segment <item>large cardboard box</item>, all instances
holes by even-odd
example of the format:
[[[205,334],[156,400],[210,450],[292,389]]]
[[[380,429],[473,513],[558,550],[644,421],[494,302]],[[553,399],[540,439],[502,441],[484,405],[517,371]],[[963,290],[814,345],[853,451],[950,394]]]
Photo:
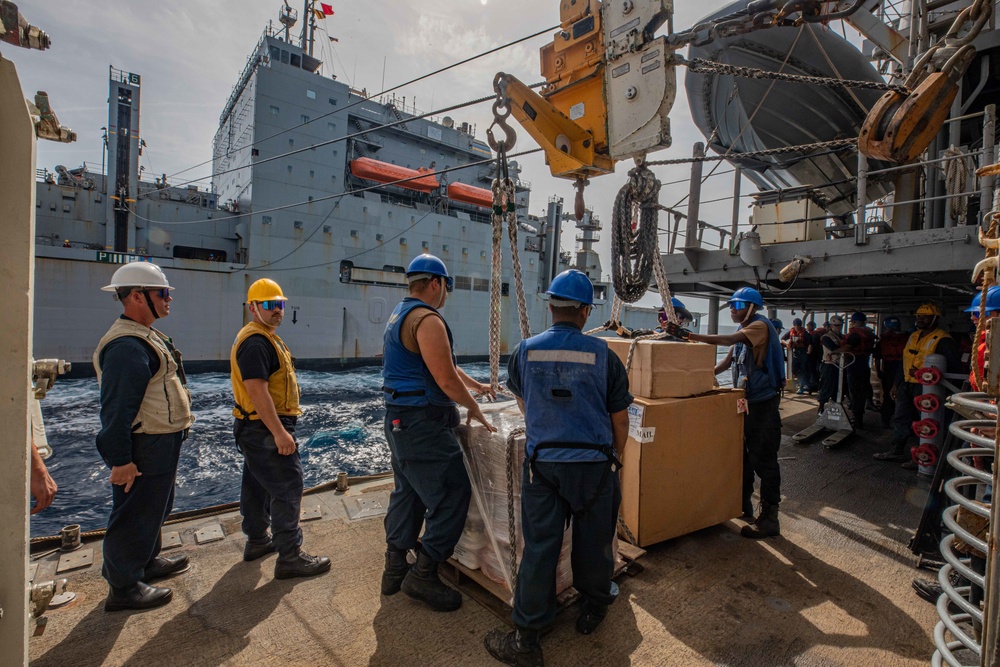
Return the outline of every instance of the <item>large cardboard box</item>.
[[[721,389],[708,394],[690,398],[653,399],[637,398],[629,410],[629,436],[625,447],[621,477],[622,496],[621,515],[640,546],[657,543],[735,518],[741,514],[743,447],[743,390]]]
[[[637,342],[629,375],[630,391],[634,396],[648,398],[688,397],[712,391],[715,383],[716,346],[702,343],[691,343],[668,341],[647,341]],[[625,365],[632,340],[608,338],[607,343]]]

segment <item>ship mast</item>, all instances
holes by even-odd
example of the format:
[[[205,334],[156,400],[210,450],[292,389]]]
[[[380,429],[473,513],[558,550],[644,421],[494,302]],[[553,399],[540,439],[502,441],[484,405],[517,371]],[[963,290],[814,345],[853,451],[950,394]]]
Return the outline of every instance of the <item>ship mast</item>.
[[[316,25],[315,4],[315,0],[305,0],[304,5],[304,12],[308,19],[303,25],[301,36],[301,47],[311,56],[313,55],[315,38],[314,35]]]

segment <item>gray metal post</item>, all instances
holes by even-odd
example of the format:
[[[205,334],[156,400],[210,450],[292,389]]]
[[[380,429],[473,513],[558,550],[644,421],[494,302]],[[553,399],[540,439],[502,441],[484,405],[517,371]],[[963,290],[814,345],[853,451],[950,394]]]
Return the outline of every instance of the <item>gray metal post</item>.
[[[6,287],[0,297],[0,306],[8,319],[0,330],[0,379],[4,400],[0,402],[0,423],[4,424],[5,436],[0,444],[4,465],[0,467],[0,567],[0,665],[27,665],[29,624],[28,613],[27,573],[29,524],[28,520],[29,466],[29,404],[30,352],[32,339],[35,212],[35,129],[26,108],[20,83],[13,63],[0,57],[0,155],[0,220],[4,241],[0,246],[0,274]]]
[[[742,166],[736,165],[734,172],[734,188],[730,245],[730,254],[734,253],[737,239],[740,211],[741,182],[742,178]]]
[[[709,298],[708,317],[708,326],[707,333],[710,335],[718,335],[720,299],[717,295]]]
[[[996,105],[991,104],[985,107],[984,121],[983,125],[984,137],[983,155],[980,167],[993,164],[996,159],[996,150],[995,146],[996,140],[995,132],[996,124]],[[980,206],[980,224],[983,224],[983,216],[992,209],[993,189],[995,177],[991,175],[982,177],[981,183]]]
[[[858,151],[857,201],[856,217],[855,224],[855,241],[856,245],[866,245],[868,240],[866,221],[867,182],[868,168],[867,157],[860,151]]]
[[[697,254],[699,249],[698,240],[698,226],[703,165],[702,161],[697,160],[692,163],[688,203],[686,233],[684,245],[685,254],[693,269],[698,269],[698,261]],[[704,144],[699,142],[694,144],[693,157],[699,158],[704,156]]]
[[[670,236],[669,248],[668,253],[673,254],[675,250],[681,216],[676,211],[673,215],[673,219],[672,230]]]

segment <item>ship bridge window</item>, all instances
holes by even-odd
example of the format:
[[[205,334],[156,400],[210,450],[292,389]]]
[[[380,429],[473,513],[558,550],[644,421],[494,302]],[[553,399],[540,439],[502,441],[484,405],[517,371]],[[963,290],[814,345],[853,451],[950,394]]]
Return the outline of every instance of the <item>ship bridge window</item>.
[[[301,68],[302,61],[300,55],[292,53],[291,56],[291,63],[290,63],[293,67],[297,67]]]
[[[280,55],[281,51],[278,47],[271,45],[273,46],[269,46],[269,50],[270,56],[272,60],[280,60]]]
[[[286,50],[281,50],[281,62],[285,64],[289,64],[289,52],[285,51]]]
[[[190,247],[188,246],[175,245],[172,249],[174,258],[221,262],[227,261],[227,251],[218,249]]]
[[[312,90],[306,90],[306,95],[308,99],[316,100],[316,92]]]

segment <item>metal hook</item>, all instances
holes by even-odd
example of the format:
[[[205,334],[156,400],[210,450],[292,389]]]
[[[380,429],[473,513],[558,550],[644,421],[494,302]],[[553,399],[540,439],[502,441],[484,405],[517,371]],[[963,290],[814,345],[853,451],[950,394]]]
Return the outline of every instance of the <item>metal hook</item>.
[[[499,72],[494,79],[494,90],[498,94],[493,106],[494,121],[486,131],[489,145],[494,152],[510,152],[516,143],[516,131],[508,125],[507,120],[512,112],[506,93],[506,74]],[[494,126],[498,126],[504,131],[505,137],[502,142],[498,142],[493,132]]]

